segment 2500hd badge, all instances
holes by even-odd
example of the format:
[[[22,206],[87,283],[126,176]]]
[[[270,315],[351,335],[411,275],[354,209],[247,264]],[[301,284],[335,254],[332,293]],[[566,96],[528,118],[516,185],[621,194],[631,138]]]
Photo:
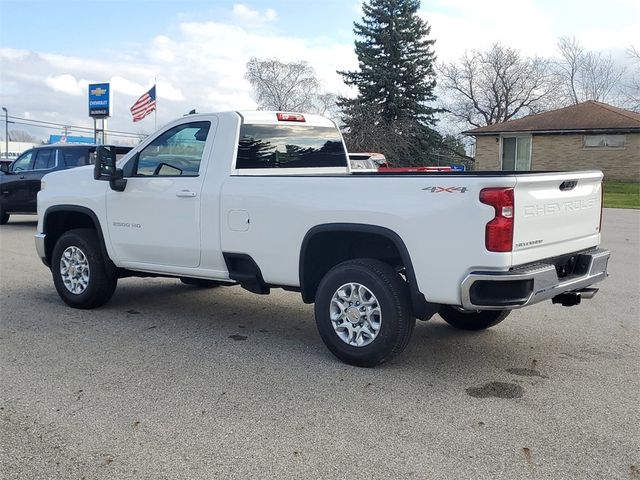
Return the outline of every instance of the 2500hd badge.
[[[142,225],[139,223],[119,222],[114,221],[113,224],[114,227],[134,228],[142,229]]]

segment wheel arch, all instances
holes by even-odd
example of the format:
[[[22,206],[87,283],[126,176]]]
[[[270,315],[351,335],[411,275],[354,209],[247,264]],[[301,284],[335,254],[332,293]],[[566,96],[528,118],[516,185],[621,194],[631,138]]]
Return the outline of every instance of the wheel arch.
[[[400,265],[404,267],[411,298],[411,304],[413,312],[417,318],[427,318],[436,313],[439,307],[426,301],[424,294],[420,292],[410,254],[402,238],[391,229],[377,225],[346,223],[331,223],[314,226],[307,232],[302,242],[299,260],[299,273],[301,294],[305,304],[314,302],[317,289],[322,277],[334,266],[344,261],[359,258],[374,258],[396,266]],[[362,249],[357,254],[355,249]]]
[[[89,228],[95,230],[98,236],[102,255],[105,260],[109,269],[115,269],[115,266],[110,259],[106,246],[105,240],[100,222],[96,214],[90,209],[86,207],[74,205],[57,205],[47,208],[43,216],[43,232],[46,236],[45,241],[46,264],[51,265],[51,259],[53,250],[56,243],[62,234],[70,230],[78,228]]]

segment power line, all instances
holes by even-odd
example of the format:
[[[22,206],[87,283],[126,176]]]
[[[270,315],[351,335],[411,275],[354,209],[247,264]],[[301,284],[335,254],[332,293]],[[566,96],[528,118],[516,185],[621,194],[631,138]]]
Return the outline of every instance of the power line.
[[[66,126],[70,128],[80,129],[84,129],[93,131],[92,127],[78,126],[70,125],[66,124],[32,119],[13,116],[9,116],[9,118],[19,120],[38,123],[51,125],[59,127],[63,127]],[[133,135],[137,135],[136,133],[123,131],[109,130],[109,132],[116,133],[128,134]]]
[[[44,125],[33,123],[24,122],[16,121],[12,121],[8,123],[10,123],[18,125],[22,125],[39,128],[45,128],[50,130],[54,128],[59,129],[64,129],[66,126],[48,125]],[[144,134],[122,133],[114,132],[107,130],[105,132],[109,135],[119,137],[136,139],[140,139]],[[80,133],[93,133],[93,129],[86,127],[71,127],[67,125],[65,130]]]
[[[136,139],[140,140],[142,135],[132,134],[113,133],[109,131],[105,131],[108,135],[116,137],[128,138],[132,139]],[[9,122],[17,125],[22,125],[39,128],[44,128],[50,130],[54,127],[53,126],[47,125],[41,125],[23,122],[15,121]],[[93,133],[92,129],[79,128],[75,127],[67,127],[67,131],[69,131],[84,134]]]
[[[24,122],[13,121],[9,123],[19,125],[23,125],[32,127],[49,129],[50,130],[54,128],[54,126],[48,125],[42,125]],[[90,129],[76,128],[67,126],[67,132],[86,133],[91,133],[94,131]],[[124,137],[129,138],[140,138],[136,135],[125,134],[121,134],[113,133],[112,136]],[[60,127],[61,129],[64,127]]]
[[[93,133],[93,128],[89,127],[71,125],[34,119],[25,118],[13,116],[8,117],[13,120],[9,122],[9,123],[42,128],[47,128],[49,129],[53,128],[82,133]],[[112,136],[116,136],[128,138],[133,138],[140,139],[143,134],[138,134],[133,132],[129,132],[113,130],[105,130],[105,133]],[[0,121],[5,121],[4,119],[0,118]]]

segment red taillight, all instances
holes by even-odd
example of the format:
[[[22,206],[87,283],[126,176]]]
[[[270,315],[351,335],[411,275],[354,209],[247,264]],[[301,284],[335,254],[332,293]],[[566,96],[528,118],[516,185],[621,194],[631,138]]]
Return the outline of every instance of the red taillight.
[[[487,223],[485,233],[485,242],[487,250],[495,252],[508,252],[512,251],[513,237],[514,213],[514,203],[513,188],[487,188],[480,191],[480,202],[494,207],[495,211],[495,215],[494,219]]]
[[[303,122],[305,122],[305,118],[302,114],[298,114],[286,113],[278,112],[276,113],[277,117],[277,120],[280,121]]]

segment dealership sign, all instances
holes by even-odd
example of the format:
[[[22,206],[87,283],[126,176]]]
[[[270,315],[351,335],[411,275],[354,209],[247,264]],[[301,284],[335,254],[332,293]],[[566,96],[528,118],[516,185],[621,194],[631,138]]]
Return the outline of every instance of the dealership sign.
[[[88,99],[89,103],[89,116],[96,118],[105,118],[110,116],[110,83],[102,83],[100,84],[89,84],[89,91]]]

